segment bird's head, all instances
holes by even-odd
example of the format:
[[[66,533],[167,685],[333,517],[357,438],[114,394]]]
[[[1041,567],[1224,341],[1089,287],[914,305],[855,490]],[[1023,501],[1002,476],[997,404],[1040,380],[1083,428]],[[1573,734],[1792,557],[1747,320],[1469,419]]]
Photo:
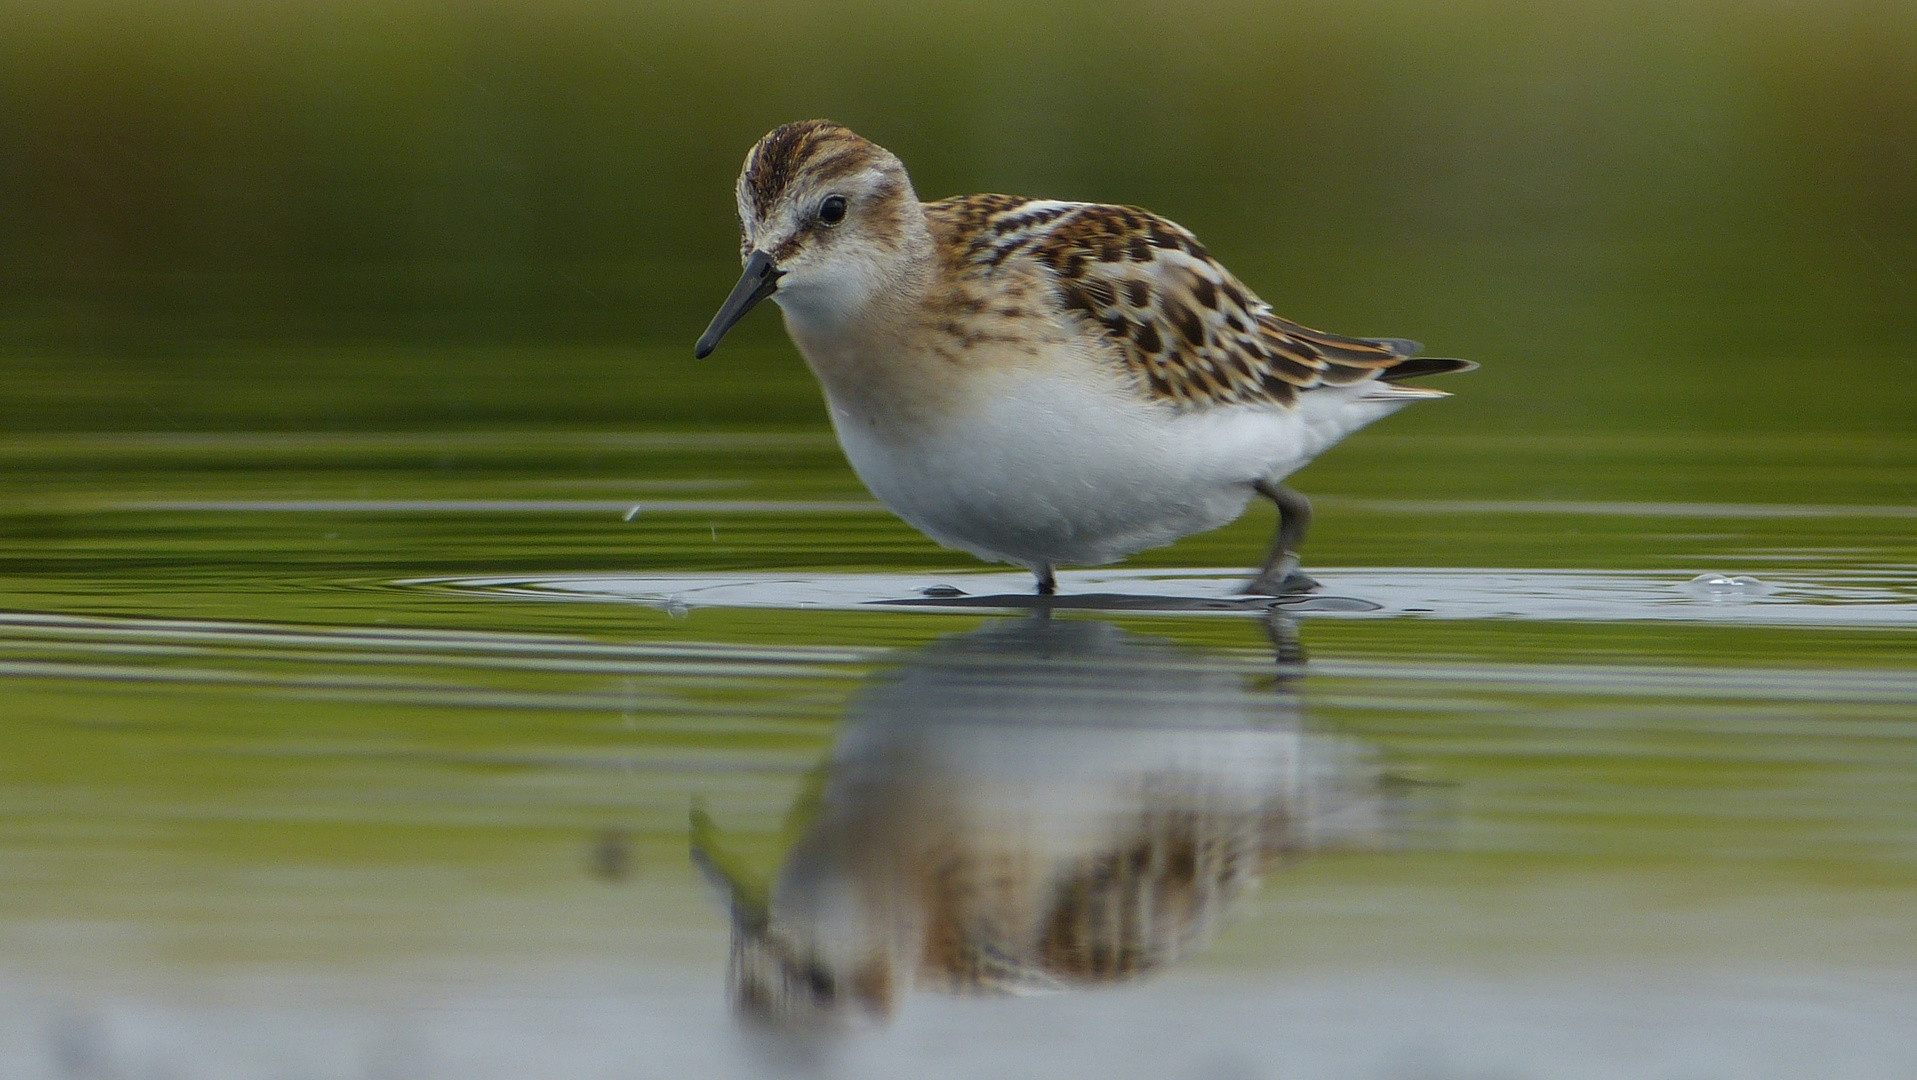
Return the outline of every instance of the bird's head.
[[[765,135],[748,153],[736,187],[744,274],[696,346],[696,355],[703,359],[751,308],[770,296],[789,313],[817,319],[853,316],[898,280],[902,264],[915,257],[915,243],[926,235],[923,212],[904,167],[896,156],[844,127],[821,119],[786,124]]]

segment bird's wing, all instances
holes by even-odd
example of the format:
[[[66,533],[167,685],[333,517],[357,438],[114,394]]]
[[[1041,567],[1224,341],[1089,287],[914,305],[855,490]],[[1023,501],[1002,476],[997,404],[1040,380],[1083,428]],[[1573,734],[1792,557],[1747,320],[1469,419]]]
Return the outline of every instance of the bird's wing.
[[[1300,393],[1324,386],[1343,386],[1384,378],[1422,348],[1405,339],[1346,337],[1312,329],[1281,318],[1212,257],[1187,229],[1140,208],[986,195],[936,204],[965,238],[961,261],[976,273],[987,273],[1012,260],[1037,262],[1051,277],[1060,305],[1089,331],[1111,340],[1142,395],[1189,409],[1234,404],[1294,405]],[[1419,374],[1469,367],[1463,361],[1453,361]]]

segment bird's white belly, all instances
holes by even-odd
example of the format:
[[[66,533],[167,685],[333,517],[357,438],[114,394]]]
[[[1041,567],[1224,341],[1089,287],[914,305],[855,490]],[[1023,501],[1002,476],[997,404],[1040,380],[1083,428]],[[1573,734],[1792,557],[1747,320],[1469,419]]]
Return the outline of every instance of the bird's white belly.
[[[1258,480],[1279,481],[1357,425],[1315,420],[1310,411],[1246,406],[1181,413],[1120,394],[1100,383],[1056,375],[1032,375],[979,396],[931,429],[907,430],[829,400],[839,440],[852,466],[871,491],[900,517],[940,543],[988,559],[1027,565],[1098,565],[1232,522],[1242,513]]]

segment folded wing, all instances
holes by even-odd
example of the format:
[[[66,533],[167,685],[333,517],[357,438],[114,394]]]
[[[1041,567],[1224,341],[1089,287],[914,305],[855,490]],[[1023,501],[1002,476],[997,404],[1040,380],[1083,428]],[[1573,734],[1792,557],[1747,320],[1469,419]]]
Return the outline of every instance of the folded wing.
[[[1349,337],[1312,329],[1280,317],[1221,265],[1183,227],[1136,207],[1020,199],[1007,196],[973,196],[970,263],[987,272],[1012,258],[1033,258],[1050,272],[1061,305],[1110,340],[1143,395],[1192,409],[1245,403],[1293,407],[1300,394],[1319,388],[1470,369],[1469,361],[1414,357],[1422,345],[1406,339]]]

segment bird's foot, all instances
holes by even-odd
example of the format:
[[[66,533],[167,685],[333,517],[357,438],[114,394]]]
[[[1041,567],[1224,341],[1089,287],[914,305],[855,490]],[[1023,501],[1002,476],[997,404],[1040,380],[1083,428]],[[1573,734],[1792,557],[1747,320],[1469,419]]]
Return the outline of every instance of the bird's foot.
[[[1319,582],[1307,575],[1294,569],[1282,575],[1262,574],[1247,584],[1240,590],[1242,594],[1280,597],[1317,591],[1322,587]]]

